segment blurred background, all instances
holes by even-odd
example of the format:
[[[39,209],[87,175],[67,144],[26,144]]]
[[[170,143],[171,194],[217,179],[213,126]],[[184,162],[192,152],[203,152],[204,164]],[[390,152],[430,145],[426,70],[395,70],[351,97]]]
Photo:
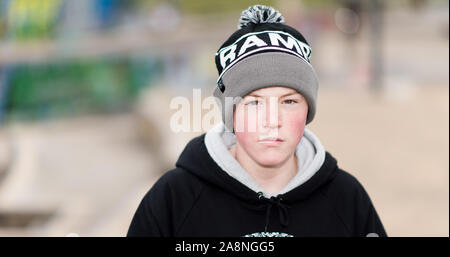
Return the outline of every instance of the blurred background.
[[[0,0],[0,236],[124,236],[140,200],[161,175],[174,167],[174,163],[188,141],[203,132],[175,133],[170,130],[169,119],[176,111],[169,106],[171,100],[178,95],[193,99],[193,88],[201,89],[202,98],[211,97],[217,75],[213,58],[219,47],[236,29],[241,11],[253,4],[272,5],[284,15],[287,23],[302,32],[312,47],[312,62],[320,81],[317,116],[309,127],[320,139],[325,148],[338,159],[340,167],[357,177],[368,192],[390,236],[449,236],[449,2],[445,0],[275,0],[271,1],[149,0]]]

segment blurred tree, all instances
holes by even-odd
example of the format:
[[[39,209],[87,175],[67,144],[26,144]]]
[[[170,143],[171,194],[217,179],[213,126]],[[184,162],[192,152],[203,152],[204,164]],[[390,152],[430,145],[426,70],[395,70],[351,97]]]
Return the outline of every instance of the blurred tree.
[[[7,31],[9,36],[20,39],[39,38],[51,36],[62,2],[61,0],[17,0],[13,1],[7,1],[3,8],[6,8],[7,22]]]

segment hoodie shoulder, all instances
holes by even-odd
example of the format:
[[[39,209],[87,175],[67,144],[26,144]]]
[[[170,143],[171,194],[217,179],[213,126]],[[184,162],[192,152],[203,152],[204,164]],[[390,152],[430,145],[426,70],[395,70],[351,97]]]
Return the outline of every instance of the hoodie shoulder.
[[[333,185],[335,188],[333,189],[344,190],[343,193],[349,193],[351,194],[363,190],[363,186],[362,185],[355,176],[354,176],[348,172],[339,168],[338,167],[336,175],[333,181]]]
[[[200,189],[201,183],[194,175],[182,168],[178,167],[168,171],[160,177],[154,185],[153,188],[156,191],[165,190],[169,190],[174,193],[179,192],[196,194]]]
[[[334,177],[330,183],[324,188],[323,192],[330,201],[338,206],[349,206],[349,204],[355,204],[364,203],[368,204],[370,200],[367,193],[359,181],[351,174],[337,167],[336,173]]]
[[[178,168],[187,168],[189,169],[192,164],[196,164],[199,161],[205,158],[207,154],[205,145],[204,141],[205,137],[205,133],[201,135],[196,137],[190,140],[186,145],[179,157],[175,165]]]
[[[156,202],[157,200],[158,202],[170,199],[178,199],[183,198],[183,201],[189,203],[193,202],[200,193],[203,187],[202,183],[192,174],[182,168],[177,167],[167,172],[158,179],[149,192],[149,196]]]
[[[386,233],[370,198],[366,190],[356,177],[349,173],[343,170],[338,168],[335,177],[323,191],[326,197],[333,206],[336,212],[351,234],[358,236],[365,236],[370,233],[376,233],[381,236],[386,236]]]
[[[162,176],[155,183],[142,199],[140,204],[137,209],[129,229],[129,235],[150,236],[175,236],[182,225],[185,219],[201,194],[203,187],[199,180],[193,175],[181,168],[176,168],[167,172]]]

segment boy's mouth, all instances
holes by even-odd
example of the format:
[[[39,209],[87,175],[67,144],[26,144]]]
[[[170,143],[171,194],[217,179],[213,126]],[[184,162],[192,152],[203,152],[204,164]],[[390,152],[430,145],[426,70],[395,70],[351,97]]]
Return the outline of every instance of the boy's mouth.
[[[285,141],[280,138],[272,137],[266,137],[268,138],[263,138],[258,140],[259,143],[269,146],[278,146],[283,142]]]

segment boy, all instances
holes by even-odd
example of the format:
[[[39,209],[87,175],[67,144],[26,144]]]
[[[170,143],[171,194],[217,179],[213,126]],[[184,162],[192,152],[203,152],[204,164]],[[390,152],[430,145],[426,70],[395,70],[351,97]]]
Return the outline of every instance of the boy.
[[[364,236],[371,235],[386,236],[383,226],[364,188],[353,176],[338,168],[336,160],[325,150],[315,135],[305,127],[315,116],[318,84],[315,73],[310,63],[311,50],[306,40],[298,31],[284,24],[282,14],[270,7],[255,5],[242,12],[239,28],[221,47],[216,55],[216,63],[219,73],[218,84],[214,94],[222,108],[223,123],[217,124],[212,130],[190,141],[176,163],[176,168],[168,172],[159,179],[141,202],[130,225],[128,236],[277,236],[281,237],[302,236]]]

